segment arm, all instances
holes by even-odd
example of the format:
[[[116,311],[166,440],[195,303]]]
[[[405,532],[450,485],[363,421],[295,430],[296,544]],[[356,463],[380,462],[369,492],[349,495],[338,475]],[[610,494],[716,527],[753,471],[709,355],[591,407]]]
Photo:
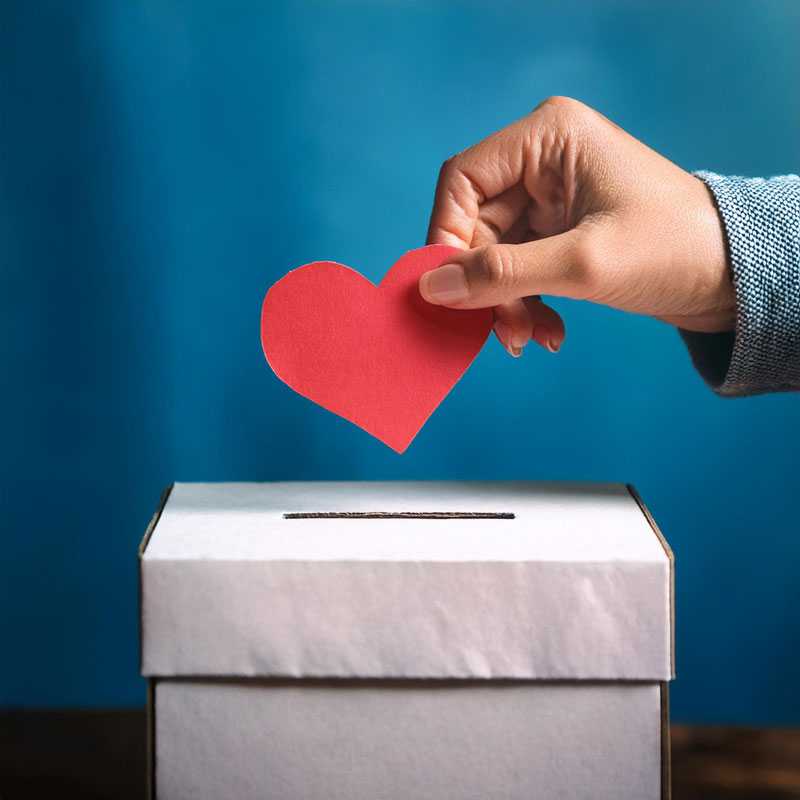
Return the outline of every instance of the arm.
[[[446,161],[439,176],[428,241],[456,246],[464,251],[449,263],[422,276],[419,291],[428,302],[455,308],[492,307],[496,334],[511,355],[518,357],[529,340],[557,353],[566,335],[563,319],[539,296],[550,295],[590,301],[664,320],[681,331],[702,374],[719,394],[730,395],[800,388],[800,179],[794,177],[756,181],[705,174],[690,175],[585,105],[567,98],[551,98],[525,117]]]
[[[706,183],[714,198],[723,223],[736,300],[736,331],[712,334],[681,330],[697,369],[720,396],[737,396],[767,392],[800,390],[800,177],[792,175],[765,180],[725,177],[708,172],[701,172],[696,175]]]

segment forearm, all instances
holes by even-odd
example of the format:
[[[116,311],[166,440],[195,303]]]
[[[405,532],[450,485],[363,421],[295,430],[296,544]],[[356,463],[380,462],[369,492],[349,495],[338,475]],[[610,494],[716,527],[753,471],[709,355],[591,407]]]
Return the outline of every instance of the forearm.
[[[737,318],[735,331],[729,334],[707,334],[681,331],[697,368],[714,390],[721,395],[736,396],[768,392],[800,390],[800,177],[792,175],[766,179],[748,179],[701,172],[696,175],[705,182],[714,196],[723,223],[736,296]]]

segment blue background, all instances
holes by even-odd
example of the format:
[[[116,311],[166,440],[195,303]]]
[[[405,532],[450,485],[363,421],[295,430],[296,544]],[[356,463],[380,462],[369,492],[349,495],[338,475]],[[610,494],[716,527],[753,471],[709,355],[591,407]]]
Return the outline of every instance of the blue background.
[[[258,338],[258,312],[265,288],[291,267],[322,257],[346,262],[377,280],[401,252],[422,244],[438,166],[446,157],[515,119],[552,93],[579,97],[688,169],[762,175],[798,170],[800,151],[800,7],[796,2],[300,3],[99,0],[95,3],[11,3],[2,9],[0,105],[0,351],[3,365],[0,596],[0,706],[136,706],[145,700],[138,667],[136,546],[163,486],[173,480],[444,478],[536,478],[634,481],[677,552],[678,671],[672,706],[678,720],[800,723],[800,600],[797,448],[800,404],[795,396],[718,400],[694,373],[677,333],[658,322],[566,301],[556,303],[568,322],[568,340],[557,357],[533,347],[515,362],[493,340],[403,457],[287,390],[265,366]]]

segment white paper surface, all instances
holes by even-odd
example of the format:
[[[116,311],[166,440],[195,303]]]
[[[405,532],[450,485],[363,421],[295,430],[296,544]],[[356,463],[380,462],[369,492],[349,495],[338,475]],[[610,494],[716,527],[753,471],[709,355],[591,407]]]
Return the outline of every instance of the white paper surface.
[[[261,682],[222,682],[160,681],[155,692],[156,725],[155,748],[157,800],[417,800],[658,800],[661,796],[661,719],[659,686],[642,684],[465,684],[461,686],[418,684],[399,688],[383,685],[278,685]]]
[[[265,483],[176,484],[145,554],[145,560],[218,559],[222,560],[505,561],[665,561],[663,548],[624,484],[547,484],[528,482],[277,482]],[[512,512],[516,520],[353,520],[343,519],[285,520],[282,515],[288,512],[367,512]]]
[[[190,675],[586,679],[668,680],[671,676],[670,561],[657,537],[625,486],[510,483],[278,483],[270,484],[177,484],[142,557],[143,673],[147,675]],[[300,511],[471,511],[515,513],[515,520],[286,520],[283,513]]]

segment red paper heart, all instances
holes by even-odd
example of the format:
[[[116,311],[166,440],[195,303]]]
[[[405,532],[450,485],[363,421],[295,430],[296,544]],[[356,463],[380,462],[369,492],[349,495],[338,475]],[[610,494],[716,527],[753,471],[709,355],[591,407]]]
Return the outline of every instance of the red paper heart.
[[[315,262],[291,271],[268,290],[263,303],[261,318],[261,340],[266,359],[278,377],[300,394],[356,424],[401,454],[478,354],[492,327],[492,310],[454,310],[428,304],[419,295],[418,280],[423,273],[439,266],[458,250],[444,245],[433,245],[408,252],[395,263],[378,286],[346,266],[331,262]]]

